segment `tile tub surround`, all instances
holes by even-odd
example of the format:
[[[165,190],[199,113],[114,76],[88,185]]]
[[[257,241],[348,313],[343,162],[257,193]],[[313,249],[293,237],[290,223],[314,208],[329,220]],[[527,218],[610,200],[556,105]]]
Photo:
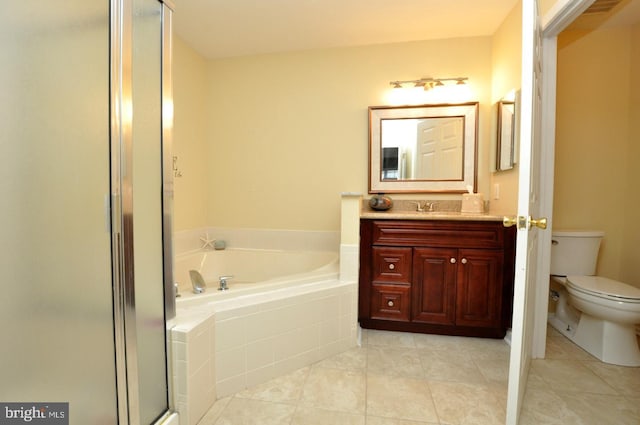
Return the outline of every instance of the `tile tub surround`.
[[[218,300],[201,306],[190,303],[182,309],[179,305],[171,334],[174,400],[181,417],[181,424],[195,425],[216,399],[292,371],[354,347],[358,336],[357,313],[357,279],[345,278],[346,274],[342,278],[334,277],[285,289]],[[177,233],[175,239],[176,254],[200,249],[205,233],[212,239],[224,239],[229,248],[250,248],[292,250],[341,251],[345,256],[349,276],[356,275],[351,269],[358,254],[349,246],[339,247],[339,232],[313,232],[280,230],[204,228]]]
[[[363,330],[363,345],[267,382],[218,400],[198,425],[254,424],[259,425],[323,425],[327,424],[370,425],[503,425],[504,421],[508,373],[509,348],[503,341],[460,337]],[[521,420],[524,425],[568,424],[583,425],[640,424],[640,368],[621,367],[603,364],[559,334],[549,331],[548,342],[551,347],[546,360],[535,360],[531,369]],[[569,360],[580,363],[579,372],[567,372],[575,384],[571,392],[553,389],[555,362]],[[589,381],[597,378],[602,380],[599,392],[587,392],[580,384],[583,379]],[[386,368],[384,358],[391,364],[398,364],[399,351],[410,367]],[[466,361],[467,376],[457,373],[462,361]],[[435,374],[434,357],[438,359],[439,373]],[[450,358],[445,354],[455,352],[460,355]],[[538,372],[548,368],[550,372]]]
[[[216,400],[215,375],[215,317],[202,311],[193,311],[188,313],[184,313],[180,318],[172,320],[170,334],[171,344],[173,403],[180,416],[180,424],[185,425],[195,425]]]
[[[358,331],[357,322],[357,282],[343,282],[337,280],[317,282],[294,290],[275,291],[265,294],[254,294],[179,310],[171,333],[173,356],[174,401],[178,411],[188,425],[195,425],[216,399],[268,380],[344,351],[356,345]]]

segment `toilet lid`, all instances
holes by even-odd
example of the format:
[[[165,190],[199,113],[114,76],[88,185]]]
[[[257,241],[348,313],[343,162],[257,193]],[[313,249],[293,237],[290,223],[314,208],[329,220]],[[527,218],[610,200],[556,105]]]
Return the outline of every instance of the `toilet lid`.
[[[596,276],[567,276],[567,284],[574,287],[579,290],[597,295],[623,300],[627,300],[636,302],[640,301],[640,289],[630,285],[607,278]]]

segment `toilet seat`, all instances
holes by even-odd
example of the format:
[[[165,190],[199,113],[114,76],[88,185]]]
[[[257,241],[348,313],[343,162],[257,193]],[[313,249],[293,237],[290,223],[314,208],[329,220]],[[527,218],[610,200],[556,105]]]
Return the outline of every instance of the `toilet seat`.
[[[569,287],[576,291],[593,296],[613,301],[636,304],[640,304],[640,289],[625,283],[598,276],[567,276],[565,284]]]

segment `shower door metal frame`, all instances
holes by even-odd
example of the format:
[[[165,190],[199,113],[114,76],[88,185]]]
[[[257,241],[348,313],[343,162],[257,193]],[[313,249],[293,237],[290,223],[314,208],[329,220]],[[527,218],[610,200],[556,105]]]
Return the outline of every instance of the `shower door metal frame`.
[[[115,357],[118,415],[118,425],[147,425],[139,423],[140,412],[139,397],[135,298],[133,235],[133,204],[132,157],[133,145],[132,122],[132,40],[133,0],[111,0],[110,7],[111,20],[110,27],[110,98],[111,221],[113,288]],[[173,177],[171,173],[171,135],[173,124],[173,109],[171,75],[171,55],[172,5],[166,1],[158,0],[162,5],[162,63],[162,165],[162,197],[163,247],[165,310],[165,323],[175,315],[175,294],[172,280],[172,215]],[[169,410],[160,415],[159,423],[174,410],[171,386],[167,381]],[[171,377],[168,344],[165,337],[165,349],[167,353],[167,380]]]

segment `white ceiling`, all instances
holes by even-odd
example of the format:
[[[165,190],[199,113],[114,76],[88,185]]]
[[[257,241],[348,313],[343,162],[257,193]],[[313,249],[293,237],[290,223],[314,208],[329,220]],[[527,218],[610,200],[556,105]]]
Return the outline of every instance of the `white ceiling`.
[[[493,34],[519,0],[175,0],[174,29],[181,38],[206,58],[215,58],[312,49],[353,46],[457,37],[488,36]]]

